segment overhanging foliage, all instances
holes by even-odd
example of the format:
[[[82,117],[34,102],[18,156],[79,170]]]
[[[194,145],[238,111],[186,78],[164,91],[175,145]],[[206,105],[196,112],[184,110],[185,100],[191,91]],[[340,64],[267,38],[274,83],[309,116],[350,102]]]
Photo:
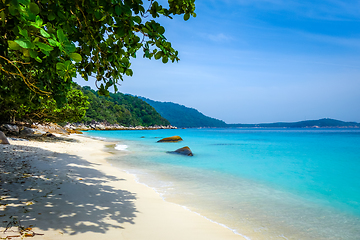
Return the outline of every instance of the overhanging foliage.
[[[97,84],[100,94],[107,95],[109,87],[113,86],[117,90],[117,83],[122,80],[124,75],[132,76],[131,59],[139,50],[143,51],[145,58],[161,59],[165,63],[169,61],[175,62],[179,60],[178,53],[164,35],[165,30],[155,19],[161,16],[170,18],[174,15],[184,15],[185,21],[195,14],[195,0],[168,0],[168,6],[164,7],[156,1],[124,0],[0,0],[0,103],[5,104],[11,98],[13,102],[11,106],[14,111],[30,97],[33,102],[39,101],[39,96],[44,95],[54,98],[59,107],[66,102],[67,92],[71,89],[72,79],[78,73],[86,80],[93,77]]]

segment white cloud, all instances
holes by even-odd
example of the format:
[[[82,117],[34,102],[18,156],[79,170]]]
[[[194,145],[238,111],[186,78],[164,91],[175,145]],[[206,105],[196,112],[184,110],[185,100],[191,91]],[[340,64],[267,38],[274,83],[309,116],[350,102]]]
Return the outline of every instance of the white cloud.
[[[218,33],[220,34],[208,34],[207,37],[211,40],[215,42],[225,42],[233,40],[231,39],[233,38],[229,36],[222,33]]]

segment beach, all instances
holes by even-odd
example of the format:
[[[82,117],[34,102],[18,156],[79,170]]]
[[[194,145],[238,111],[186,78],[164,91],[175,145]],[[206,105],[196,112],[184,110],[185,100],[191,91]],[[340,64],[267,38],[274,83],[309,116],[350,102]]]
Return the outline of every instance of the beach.
[[[107,160],[112,154],[105,151],[106,146],[114,143],[88,138],[78,135],[72,135],[61,141],[49,142],[9,140],[11,145],[0,145],[1,177],[1,204],[0,208],[1,226],[1,237],[16,236],[11,239],[20,239],[19,228],[21,233],[37,239],[97,239],[101,238],[112,239],[200,239],[246,239],[226,228],[180,206],[163,200],[156,191],[136,181],[135,176],[109,164]]]

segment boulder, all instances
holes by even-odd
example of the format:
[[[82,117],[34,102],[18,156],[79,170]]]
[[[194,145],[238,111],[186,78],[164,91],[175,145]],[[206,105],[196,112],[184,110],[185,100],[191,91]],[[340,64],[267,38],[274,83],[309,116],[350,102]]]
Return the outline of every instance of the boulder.
[[[24,127],[21,131],[20,134],[24,136],[34,135],[35,133],[35,129],[29,128],[28,127]]]
[[[169,152],[167,153],[172,153],[184,155],[189,156],[193,156],[193,154],[191,150],[188,146],[185,146],[185,147],[178,149],[174,151]]]
[[[174,136],[170,137],[164,138],[156,142],[178,142],[184,140],[179,136]]]
[[[10,144],[6,137],[4,133],[0,131],[0,144]]]
[[[52,138],[57,137],[55,135],[49,132],[47,132],[41,136],[46,137],[50,137]]]
[[[33,124],[32,127],[33,129],[37,129],[39,133],[43,132],[44,134],[48,132],[53,133],[65,135],[69,135],[69,133],[62,128],[62,127],[55,123],[50,123],[46,124]]]
[[[4,125],[1,125],[0,129],[5,132],[11,135],[15,135],[19,134],[19,127],[16,125],[6,124],[2,124]]]
[[[20,135],[23,136],[37,136],[41,135],[46,134],[46,132],[38,129],[25,127],[21,130]]]
[[[75,129],[68,129],[67,132],[73,134],[84,134],[82,132]]]

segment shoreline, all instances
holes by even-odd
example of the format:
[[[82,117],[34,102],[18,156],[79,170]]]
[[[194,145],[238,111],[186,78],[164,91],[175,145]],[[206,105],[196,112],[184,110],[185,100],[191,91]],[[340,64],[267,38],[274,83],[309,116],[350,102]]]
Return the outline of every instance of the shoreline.
[[[202,211],[198,212],[190,207],[179,203],[177,198],[173,199],[168,199],[165,195],[167,193],[162,193],[160,189],[155,186],[151,186],[147,181],[143,181],[141,175],[145,173],[146,175],[149,174],[148,170],[141,169],[142,174],[132,172],[132,170],[139,170],[138,168],[134,168],[121,164],[117,162],[110,163],[112,161],[114,161],[114,156],[121,158],[123,154],[128,152],[127,148],[129,143],[128,140],[122,140],[120,141],[115,139],[111,140],[104,137],[93,136],[89,135],[82,135],[85,137],[96,139],[102,141],[109,141],[113,144],[107,144],[105,151],[111,153],[112,157],[108,159],[109,161],[110,164],[120,170],[125,172],[130,175],[134,176],[135,180],[138,184],[144,185],[146,187],[151,189],[158,194],[161,199],[165,202],[179,206],[185,210],[192,213],[197,215],[206,220],[210,222],[218,225],[224,228],[229,230],[235,234],[242,237],[241,239],[251,240],[251,238],[245,235],[240,233],[237,229],[229,227],[227,224],[221,223],[220,219],[213,218],[206,216],[209,211]],[[155,174],[157,179],[160,175]],[[249,225],[244,228],[251,228]]]
[[[186,145],[191,146],[196,154],[194,158],[168,157],[164,153],[170,149],[176,149],[184,143],[161,145],[155,142],[157,138],[174,135],[171,129],[160,133],[152,132],[120,134],[115,132],[111,134],[107,132],[88,134],[94,136],[101,136],[110,139],[118,139],[120,145],[128,145],[128,153],[121,151],[112,151],[119,154],[108,161],[118,167],[138,176],[139,181],[156,190],[169,202],[188,207],[191,211],[223,224],[252,239],[281,239],[285,238],[324,239],[337,239],[347,235],[349,239],[355,239],[357,229],[352,229],[350,225],[357,225],[358,220],[350,215],[330,205],[323,205],[318,202],[316,196],[310,199],[306,196],[300,195],[241,177],[222,173],[216,174],[206,170],[207,164],[222,158],[214,152],[209,152],[216,157],[211,158],[207,151],[213,146],[213,141],[203,141],[210,147],[202,149],[197,146],[202,132],[198,130],[196,135],[192,130],[180,130],[179,134],[186,140]],[[227,141],[225,141],[221,140],[214,141],[222,148]],[[340,220],[347,219],[348,225]],[[202,170],[198,170],[197,166],[202,166]],[[283,137],[287,138],[288,134],[284,133]],[[306,217],[310,221],[302,221]],[[120,156],[124,154],[124,159]]]
[[[29,233],[45,234],[33,236],[39,239],[97,239],[105,236],[109,239],[227,239],[246,239],[232,230],[210,220],[177,204],[165,201],[154,189],[136,181],[137,177],[109,164],[106,160],[112,154],[105,151],[105,146],[115,142],[107,142],[83,136],[76,136],[72,135],[67,139],[73,139],[78,142],[54,142],[15,141],[10,139],[10,145],[0,147],[0,157],[9,162],[15,159],[26,167],[26,175],[18,176],[16,171],[10,172],[11,168],[20,166],[8,166],[4,163],[2,168],[12,180],[2,180],[3,195],[1,201],[0,215],[2,221],[10,222],[9,216],[18,216],[23,228],[30,228]],[[3,222],[0,230],[3,237],[16,234],[17,227],[13,227],[4,234],[5,227]]]

